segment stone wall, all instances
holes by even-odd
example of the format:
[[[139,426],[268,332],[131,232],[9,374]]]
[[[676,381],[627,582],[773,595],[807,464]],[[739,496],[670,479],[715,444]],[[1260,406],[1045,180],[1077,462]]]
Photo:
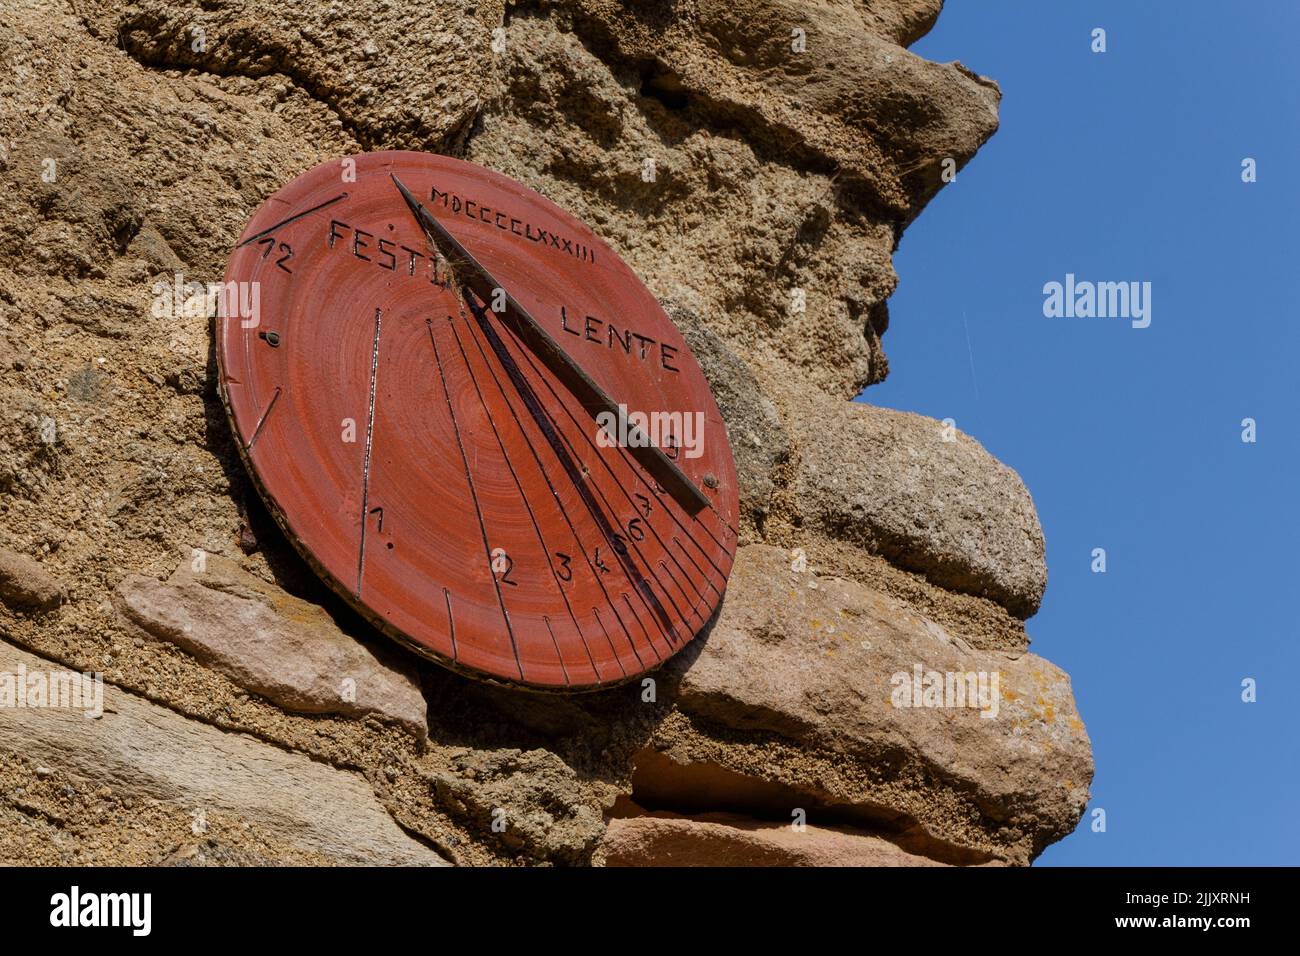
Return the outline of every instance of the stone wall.
[[[459,864],[856,863],[1025,864],[1075,826],[1086,804],[1093,760],[1065,673],[1030,653],[1024,626],[1047,585],[1042,532],[1024,483],[965,435],[943,442],[939,422],[849,401],[889,370],[882,347],[898,237],[941,186],[945,159],[959,168],[997,128],[999,87],[958,64],[931,64],[906,50],[939,16],[940,0],[571,0],[332,3],[9,0],[0,14],[0,669],[102,671],[110,685],[101,717],[0,708],[0,863],[450,862]],[[278,186],[327,158],[386,147],[450,152],[517,178],[591,223],[637,270],[687,335],[719,398],[742,477],[743,539],[725,602],[709,633],[655,676],[653,701],[639,684],[579,698],[543,697],[472,683],[388,645],[319,584],[266,515],[240,463],[217,393],[209,318],[154,318],[151,287],[159,278],[216,281],[247,217]],[[996,708],[897,707],[894,676],[920,672],[998,674]]]

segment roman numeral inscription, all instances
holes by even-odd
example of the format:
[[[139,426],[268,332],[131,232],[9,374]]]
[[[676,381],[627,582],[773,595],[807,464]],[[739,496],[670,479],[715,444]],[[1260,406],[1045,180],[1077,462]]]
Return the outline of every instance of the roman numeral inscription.
[[[441,191],[436,186],[431,188],[430,203],[451,211],[454,215],[463,216],[495,227],[522,239],[562,253],[584,262],[595,263],[596,259],[595,251],[589,247],[557,232],[536,226],[532,223],[474,199],[464,198],[454,193]]]

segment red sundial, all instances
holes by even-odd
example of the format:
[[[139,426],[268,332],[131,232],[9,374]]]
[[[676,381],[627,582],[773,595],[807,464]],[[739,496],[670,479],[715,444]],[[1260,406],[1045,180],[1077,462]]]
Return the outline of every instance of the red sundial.
[[[280,190],[254,214],[229,260],[217,344],[221,388],[243,455],[271,511],[318,573],[384,631],[424,656],[473,675],[548,689],[588,689],[636,677],[663,662],[693,638],[720,602],[736,549],[739,491],[726,432],[706,381],[683,338],[639,279],[591,229],[541,196],[500,174],[449,157],[385,151],[319,165]]]

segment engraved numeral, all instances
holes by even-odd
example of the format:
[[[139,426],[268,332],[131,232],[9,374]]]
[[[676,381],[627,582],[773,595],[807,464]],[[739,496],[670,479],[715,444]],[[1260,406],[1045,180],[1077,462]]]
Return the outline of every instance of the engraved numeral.
[[[280,252],[284,253],[274,264],[288,274],[292,274],[292,272],[284,263],[293,256],[293,251],[290,245],[284,242],[279,242],[279,248]],[[266,259],[276,247],[276,241],[274,237],[268,236],[268,237],[258,240],[258,244],[265,247],[261,258]]]

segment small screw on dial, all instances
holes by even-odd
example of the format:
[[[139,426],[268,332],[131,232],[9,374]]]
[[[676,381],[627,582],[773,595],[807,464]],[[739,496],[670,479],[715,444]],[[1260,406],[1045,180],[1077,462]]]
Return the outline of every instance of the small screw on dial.
[[[719,484],[718,478],[711,473],[706,473],[703,478],[703,483],[707,488],[716,489]]]
[[[280,337],[278,333],[273,331],[263,331],[259,333],[259,337],[266,341],[271,347],[277,347],[280,343]]]

